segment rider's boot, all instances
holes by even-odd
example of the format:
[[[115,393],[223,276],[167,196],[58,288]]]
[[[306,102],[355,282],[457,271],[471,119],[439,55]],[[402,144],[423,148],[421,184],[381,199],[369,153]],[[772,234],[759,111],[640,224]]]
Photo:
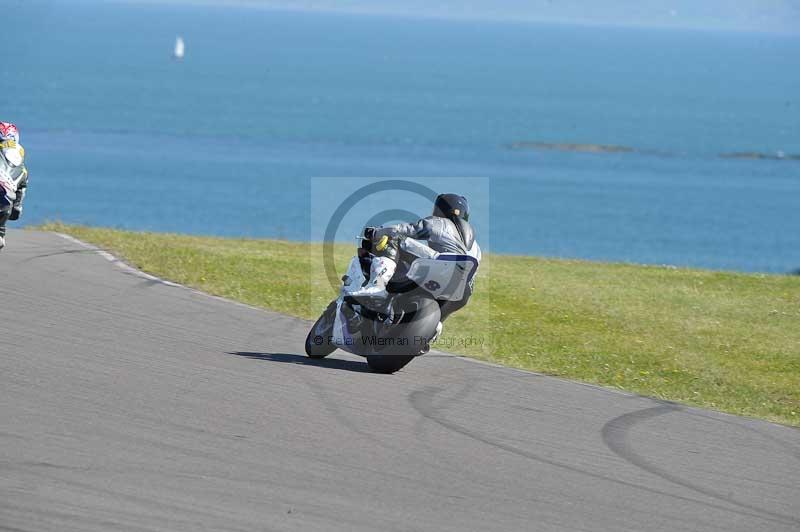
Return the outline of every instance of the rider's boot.
[[[442,331],[443,326],[441,321],[438,323],[433,336],[430,340],[424,342],[418,354],[423,355],[429,352],[431,348],[431,344],[435,343],[440,336]]]
[[[376,256],[372,260],[370,267],[370,278],[366,285],[360,289],[351,293],[352,297],[367,297],[379,299],[383,299],[387,297],[386,286],[395,272],[397,265],[395,261],[387,257]]]
[[[431,338],[430,343],[434,343],[437,341],[441,334],[443,329],[443,325],[441,321],[437,323],[437,325],[434,336]]]

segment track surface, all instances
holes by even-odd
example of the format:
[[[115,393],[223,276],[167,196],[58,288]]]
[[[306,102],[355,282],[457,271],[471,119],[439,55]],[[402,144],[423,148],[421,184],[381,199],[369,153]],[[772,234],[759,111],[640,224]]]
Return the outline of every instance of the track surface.
[[[362,359],[338,352],[322,362],[311,361],[301,354],[308,322],[223,301],[126,272],[96,253],[52,234],[15,231],[0,256],[3,339],[0,349],[0,531],[220,530],[380,531],[661,530],[800,530],[800,430],[689,408],[523,372],[494,367],[435,353],[421,358],[393,377],[368,373]]]

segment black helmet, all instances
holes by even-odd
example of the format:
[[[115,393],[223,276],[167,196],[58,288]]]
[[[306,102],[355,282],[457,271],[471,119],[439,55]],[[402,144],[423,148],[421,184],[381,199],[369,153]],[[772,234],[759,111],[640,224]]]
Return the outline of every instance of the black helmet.
[[[451,219],[458,218],[464,221],[469,221],[469,207],[467,199],[461,195],[447,193],[438,195],[434,203],[433,216],[436,216]]]

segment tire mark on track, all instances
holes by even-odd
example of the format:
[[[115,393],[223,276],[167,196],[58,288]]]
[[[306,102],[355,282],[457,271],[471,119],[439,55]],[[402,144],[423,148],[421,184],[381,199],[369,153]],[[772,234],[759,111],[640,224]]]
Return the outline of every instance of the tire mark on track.
[[[792,524],[800,524],[800,519],[761,508],[738,500],[718,491],[704,487],[682,478],[652,463],[645,457],[636,451],[630,443],[630,430],[638,424],[659,416],[683,410],[681,406],[673,404],[662,404],[657,406],[630,412],[609,420],[603,427],[601,431],[603,441],[610,450],[623,459],[641,469],[672,483],[701,494],[744,509],[766,515],[776,520]]]
[[[800,461],[800,447],[795,446],[779,438],[764,432],[758,429],[745,424],[742,422],[738,422],[696,412],[685,411],[687,414],[692,416],[706,419],[734,426],[754,433],[782,448],[785,451],[793,458]],[[786,427],[791,429],[798,430],[793,427]]]
[[[362,429],[337,406],[337,402],[330,397],[325,387],[316,379],[308,375],[301,378],[305,386],[307,386],[323,406],[336,420],[341,425],[355,434],[375,444],[381,449],[385,451],[393,451],[396,455],[406,457],[410,460],[412,459],[419,463],[425,464],[427,467],[436,468],[442,467],[442,464],[435,460],[428,460],[417,453],[411,452],[406,448],[387,441],[373,434]],[[414,480],[410,476],[409,480]]]
[[[439,413],[442,407],[434,404],[434,398],[442,389],[427,387],[411,393],[409,399],[413,408],[418,411],[421,415],[447,429],[490,446],[519,456],[531,460],[585,476],[662,496],[667,497],[724,511],[777,523],[794,525],[799,522],[796,518],[743,506],[744,510],[680,495],[643,485],[611,477],[600,473],[596,473],[564,463],[556,461],[493,439],[449,420]],[[742,506],[727,501],[723,501],[736,506]]]
[[[473,390],[473,383],[476,378],[473,378],[464,383],[462,379],[458,382],[462,383],[461,387],[457,393],[451,398],[447,400],[447,404],[462,400]],[[414,427],[414,432],[420,440],[425,432],[424,425],[426,421],[431,421],[429,417],[423,414],[417,409],[418,413],[422,414],[415,424]],[[433,387],[426,387],[429,393],[438,394],[445,390],[439,386]],[[413,396],[418,391],[412,391],[408,398],[413,407]],[[437,411],[443,409],[448,405],[445,404],[441,404],[434,407]]]

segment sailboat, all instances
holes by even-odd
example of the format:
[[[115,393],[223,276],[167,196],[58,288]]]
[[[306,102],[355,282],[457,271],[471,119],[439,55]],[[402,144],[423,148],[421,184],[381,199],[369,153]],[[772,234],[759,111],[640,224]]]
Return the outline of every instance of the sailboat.
[[[173,55],[174,59],[178,60],[182,60],[184,58],[185,50],[185,45],[184,41],[181,36],[176,37]]]

